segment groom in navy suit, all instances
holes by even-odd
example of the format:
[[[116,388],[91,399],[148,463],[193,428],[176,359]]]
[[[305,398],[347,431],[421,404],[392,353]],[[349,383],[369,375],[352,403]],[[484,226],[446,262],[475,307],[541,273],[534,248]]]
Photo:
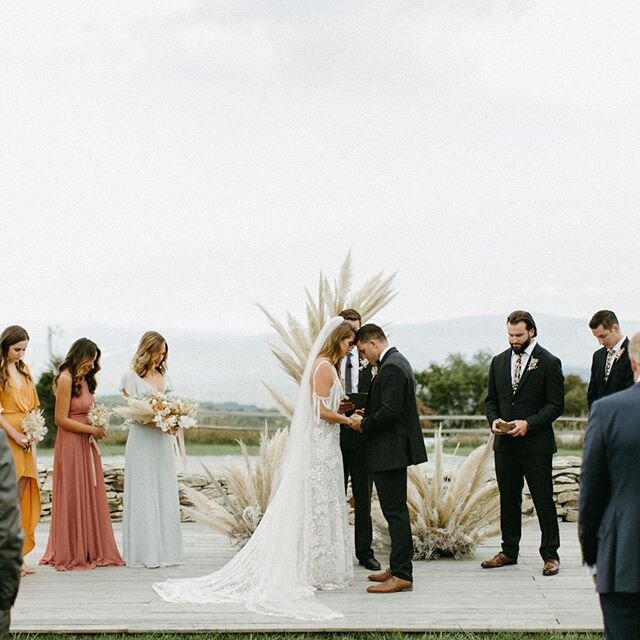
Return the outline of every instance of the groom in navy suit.
[[[630,340],[628,351],[635,381],[633,386],[595,402],[590,413],[585,438],[580,482],[579,505],[579,535],[584,561],[591,569],[599,596],[604,620],[606,640],[640,639],[640,554],[638,550],[640,535],[640,332]]]

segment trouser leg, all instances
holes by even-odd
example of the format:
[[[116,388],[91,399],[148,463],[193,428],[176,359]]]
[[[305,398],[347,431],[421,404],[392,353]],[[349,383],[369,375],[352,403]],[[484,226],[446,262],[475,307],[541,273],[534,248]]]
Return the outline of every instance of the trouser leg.
[[[553,497],[552,458],[551,453],[541,455],[528,455],[522,457],[524,473],[536,511],[541,531],[540,555],[545,561],[551,559],[559,559],[558,552],[560,540],[556,506]]]
[[[402,579],[412,581],[412,567],[413,545],[408,511],[406,502],[407,490],[407,475],[406,468],[400,468],[386,471],[374,472],[373,476],[382,512],[388,524],[391,541],[390,566],[391,573],[395,576]]]
[[[600,601],[604,623],[604,632],[606,640],[640,640],[640,594],[634,593],[608,593],[600,595]]]
[[[519,552],[519,544],[521,537],[521,523],[522,517],[521,510],[524,479],[519,457],[516,452],[510,451],[506,452],[494,451],[496,477],[500,495],[500,517],[502,540],[502,553],[513,559],[517,559]]]
[[[355,503],[355,551],[359,561],[373,556],[372,543],[371,503],[372,481],[372,476],[367,465],[365,448],[362,443],[356,443],[351,453],[351,465],[350,469],[352,492]]]

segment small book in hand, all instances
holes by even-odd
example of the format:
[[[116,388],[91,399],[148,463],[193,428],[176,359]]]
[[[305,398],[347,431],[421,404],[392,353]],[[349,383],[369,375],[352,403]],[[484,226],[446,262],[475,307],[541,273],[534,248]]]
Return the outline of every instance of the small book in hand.
[[[499,430],[504,433],[506,433],[513,429],[515,427],[515,423],[513,422],[506,422],[502,423],[499,423],[496,425]]]
[[[355,410],[361,409],[361,410],[365,408],[368,394],[363,392],[354,392],[348,394],[349,401],[355,405]]]

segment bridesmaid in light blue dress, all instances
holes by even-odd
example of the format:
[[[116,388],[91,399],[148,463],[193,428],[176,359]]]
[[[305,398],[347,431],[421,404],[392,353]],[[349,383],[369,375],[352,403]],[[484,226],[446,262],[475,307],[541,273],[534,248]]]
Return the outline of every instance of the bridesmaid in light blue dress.
[[[183,548],[180,524],[180,512],[174,444],[174,436],[153,425],[133,423],[130,428],[125,451],[125,472],[123,513],[123,557],[127,566],[154,568],[176,565],[183,563]],[[167,343],[158,332],[149,331],[142,336],[130,370],[122,377],[121,390],[125,396],[139,398],[147,396],[157,391],[169,391],[169,384],[166,377]]]

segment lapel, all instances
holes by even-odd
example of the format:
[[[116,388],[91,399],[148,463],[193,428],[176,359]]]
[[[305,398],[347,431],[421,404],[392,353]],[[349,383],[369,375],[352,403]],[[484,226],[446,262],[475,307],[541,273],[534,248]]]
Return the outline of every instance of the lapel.
[[[613,373],[617,366],[618,362],[624,359],[628,358],[628,346],[629,340],[627,337],[620,348],[624,350],[623,353],[616,357],[612,364],[611,370],[610,370],[608,378],[604,381],[604,369],[606,366],[606,349],[604,350],[605,354],[602,370],[603,379],[605,387],[608,385],[612,378]]]
[[[376,376],[372,378],[371,385],[371,390],[376,385],[380,372],[380,370],[384,364],[390,354],[395,353],[398,351],[396,347],[391,347],[385,354],[382,360],[378,364],[378,370]]]
[[[505,380],[504,384],[509,389],[510,395],[512,392],[511,363],[511,348],[496,356],[496,367],[499,369],[496,373],[498,380]]]
[[[514,395],[516,395],[520,392],[529,376],[531,369],[531,364],[534,359],[539,361],[540,349],[539,345],[536,343],[528,360],[525,369],[522,373],[520,381],[518,386]]]

